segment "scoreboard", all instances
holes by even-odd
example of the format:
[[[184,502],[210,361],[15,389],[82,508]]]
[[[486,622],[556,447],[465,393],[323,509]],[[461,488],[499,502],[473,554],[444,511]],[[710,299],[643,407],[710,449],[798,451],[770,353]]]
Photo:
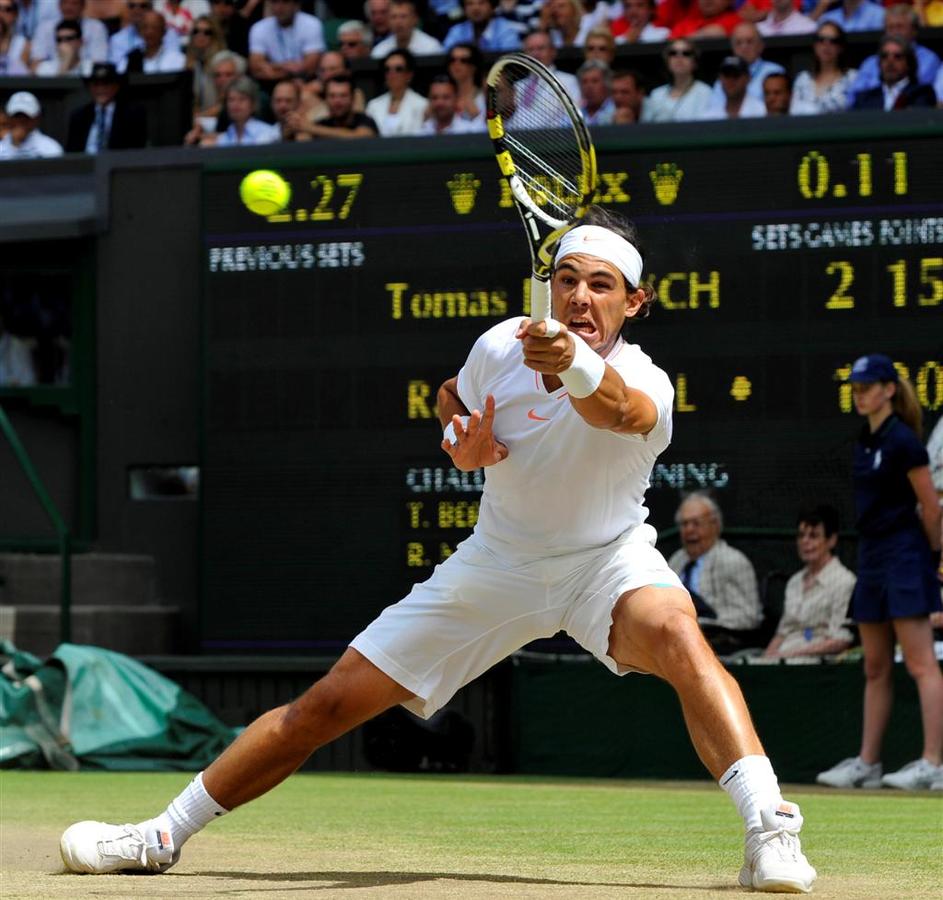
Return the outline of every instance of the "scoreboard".
[[[457,372],[476,337],[496,322],[529,312],[529,256],[517,215],[484,137],[449,157],[427,149],[395,158],[349,150],[348,157],[274,156],[204,170],[203,649],[337,648],[449,554],[476,522],[484,475],[456,471],[442,450],[434,400],[439,383]],[[667,528],[683,491],[712,489],[730,526],[790,526],[802,501],[832,501],[851,525],[850,453],[859,425],[844,378],[857,355],[887,352],[914,383],[929,423],[943,410],[943,146],[937,132],[813,140],[787,145],[709,143],[630,149],[614,134],[599,132],[599,202],[635,220],[645,249],[645,277],[659,293],[652,315],[626,332],[669,374],[675,386],[674,441],[656,465],[647,499],[653,525]],[[276,168],[293,188],[288,208],[268,217],[253,214],[239,201],[239,182],[254,168]]]

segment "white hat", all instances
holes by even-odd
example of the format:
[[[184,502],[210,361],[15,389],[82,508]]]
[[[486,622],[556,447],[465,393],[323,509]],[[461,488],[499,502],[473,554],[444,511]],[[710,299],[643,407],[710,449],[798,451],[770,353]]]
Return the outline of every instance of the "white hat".
[[[40,116],[41,112],[41,106],[36,96],[29,92],[21,91],[12,95],[9,99],[6,106],[6,115],[11,116],[18,114],[22,114],[30,118],[36,118]]]

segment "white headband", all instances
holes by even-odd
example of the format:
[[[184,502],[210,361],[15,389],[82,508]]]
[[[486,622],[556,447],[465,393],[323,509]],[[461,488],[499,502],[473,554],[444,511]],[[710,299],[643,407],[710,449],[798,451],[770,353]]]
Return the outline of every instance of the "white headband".
[[[635,288],[639,285],[643,268],[643,262],[636,248],[626,240],[608,229],[593,225],[581,225],[566,233],[559,243],[554,262],[555,267],[564,256],[576,253],[589,255],[609,262],[622,272],[631,287]]]

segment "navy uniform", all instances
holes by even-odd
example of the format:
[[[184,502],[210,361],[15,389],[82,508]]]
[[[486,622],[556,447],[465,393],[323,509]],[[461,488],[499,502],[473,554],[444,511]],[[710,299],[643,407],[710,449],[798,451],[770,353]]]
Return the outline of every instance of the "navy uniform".
[[[930,547],[916,510],[917,499],[907,472],[929,464],[928,453],[915,432],[893,413],[873,434],[866,422],[855,446],[853,465],[857,530],[860,536],[858,554],[858,577],[853,598],[853,616],[856,621],[870,623],[906,617],[927,615],[941,609],[940,590],[935,576]],[[850,381],[897,381],[896,372],[888,359],[890,370],[885,377],[876,378],[872,372],[852,373]],[[877,354],[868,360],[880,359]]]

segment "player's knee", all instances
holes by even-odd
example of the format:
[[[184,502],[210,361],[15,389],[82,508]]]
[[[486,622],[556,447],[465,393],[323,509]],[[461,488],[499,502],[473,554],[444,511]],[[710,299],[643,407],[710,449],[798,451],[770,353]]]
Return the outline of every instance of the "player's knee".
[[[688,614],[679,610],[667,611],[662,618],[655,635],[656,658],[660,660],[663,674],[669,681],[677,677],[687,677],[706,672],[707,662],[716,659],[703,637],[697,622]]]
[[[300,741],[306,744],[319,745],[331,739],[346,730],[345,723],[347,705],[342,686],[329,675],[321,679],[304,694],[284,708],[279,723],[280,738],[289,741]]]

